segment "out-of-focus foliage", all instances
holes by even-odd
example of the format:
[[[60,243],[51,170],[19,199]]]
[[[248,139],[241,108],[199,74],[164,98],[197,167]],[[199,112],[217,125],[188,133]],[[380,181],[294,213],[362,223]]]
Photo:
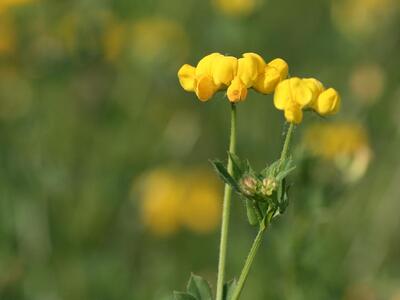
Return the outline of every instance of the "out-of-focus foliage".
[[[207,159],[226,158],[229,126],[229,104],[220,92],[206,106],[180,88],[176,73],[183,63],[193,64],[208,53],[217,52],[238,57],[244,52],[255,52],[265,57],[281,57],[288,62],[290,75],[302,77],[314,76],[341,92],[342,104],[341,112],[328,120],[305,111],[303,123],[295,130],[294,152],[298,167],[290,179],[290,205],[285,215],[270,228],[245,288],[243,299],[341,299],[350,300],[399,299],[400,273],[400,217],[400,167],[398,153],[400,146],[400,3],[396,0],[334,0],[330,1],[252,0],[167,0],[138,1],[48,0],[0,0],[0,299],[15,300],[30,299],[171,299],[171,290],[182,290],[191,270],[215,283],[218,245],[218,224],[222,193]],[[238,153],[259,169],[278,158],[282,141],[283,115],[273,107],[272,97],[248,91],[247,101],[238,106]],[[227,276],[237,275],[255,232],[247,223],[244,204],[235,197],[231,219]],[[326,143],[334,143],[335,152],[325,156]],[[312,135],[312,130],[327,130],[329,134]]]

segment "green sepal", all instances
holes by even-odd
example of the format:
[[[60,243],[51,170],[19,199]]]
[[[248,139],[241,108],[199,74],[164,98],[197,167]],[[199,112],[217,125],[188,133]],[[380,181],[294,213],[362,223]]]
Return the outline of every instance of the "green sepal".
[[[231,186],[237,193],[241,194],[240,188],[239,187],[236,181],[229,173],[221,161],[217,160],[212,160],[210,161],[214,167],[215,170],[224,182]]]
[[[212,292],[209,283],[204,279],[200,276],[196,275],[192,273],[189,280],[187,287],[187,292],[195,296],[196,300],[212,300]]]
[[[182,292],[180,292],[174,291],[174,300],[197,300],[194,296],[188,293]]]
[[[245,199],[246,210],[247,214],[248,221],[250,225],[254,226],[259,224],[259,222],[256,211],[254,205],[251,200],[247,199]]]
[[[231,299],[234,290],[235,290],[237,283],[236,279],[232,279],[224,284],[223,289],[223,300],[227,300]]]

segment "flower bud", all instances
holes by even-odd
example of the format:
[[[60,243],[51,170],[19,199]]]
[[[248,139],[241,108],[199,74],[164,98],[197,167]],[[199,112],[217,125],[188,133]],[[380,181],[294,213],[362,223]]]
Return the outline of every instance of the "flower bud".
[[[277,188],[277,182],[274,178],[268,177],[270,178],[264,178],[264,179],[262,183],[262,193],[268,196],[271,196],[274,190],[275,191]]]
[[[243,193],[248,196],[254,196],[257,190],[257,179],[251,176],[244,176],[240,181],[240,186]]]

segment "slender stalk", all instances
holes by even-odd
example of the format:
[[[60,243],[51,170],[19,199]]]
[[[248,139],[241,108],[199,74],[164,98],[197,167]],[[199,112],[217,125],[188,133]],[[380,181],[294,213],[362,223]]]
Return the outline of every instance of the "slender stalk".
[[[286,135],[283,147],[280,158],[280,166],[285,159],[286,159],[289,148],[291,138],[294,128],[294,124],[292,123],[290,123],[288,130],[286,134]]]
[[[252,245],[239,278],[233,294],[230,300],[235,300],[239,299],[242,290],[249,273],[252,264],[258,250],[263,240],[264,234],[264,233],[267,228],[263,223],[260,227],[256,237],[255,238]]]
[[[216,300],[223,300],[223,290],[225,274],[225,269],[227,246],[228,231],[229,225],[230,212],[232,189],[228,184],[225,184],[222,215],[221,232],[218,269],[217,286]],[[236,107],[233,102],[231,105],[231,128],[230,135],[229,152],[234,154],[236,149]],[[233,171],[232,160],[228,154],[228,164],[227,168],[230,175],[232,175]]]

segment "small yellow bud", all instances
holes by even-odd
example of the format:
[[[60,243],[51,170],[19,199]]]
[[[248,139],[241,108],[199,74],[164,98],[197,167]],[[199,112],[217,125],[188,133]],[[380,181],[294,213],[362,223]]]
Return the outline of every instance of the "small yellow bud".
[[[328,89],[321,93],[316,102],[315,106],[315,110],[321,115],[327,115],[334,114],[339,110],[341,101],[340,97],[338,93],[335,89],[331,88]]]
[[[178,74],[179,81],[182,87],[185,91],[192,92],[195,90],[196,83],[195,76],[195,69],[192,65],[185,64],[179,69]]]
[[[230,102],[239,102],[244,100],[247,96],[247,88],[245,84],[238,78],[240,77],[235,77],[232,81],[230,86],[228,87],[227,92],[227,96]]]
[[[276,190],[278,185],[276,180],[273,178],[264,178],[264,179],[262,183],[262,190],[261,188],[262,193],[268,196],[271,196],[274,191]]]
[[[222,56],[222,57],[215,59],[212,71],[213,75],[214,84],[219,85],[223,84],[228,86],[235,76],[236,72],[237,72],[238,62],[237,58],[230,56]]]
[[[198,98],[202,101],[208,101],[215,93],[218,89],[218,88],[214,83],[211,77],[207,76],[201,76],[197,81],[197,85],[195,91]]]
[[[303,118],[303,113],[301,107],[295,102],[290,102],[285,108],[284,112],[285,118],[289,123],[300,124]]]
[[[248,196],[254,196],[257,190],[257,181],[254,177],[250,176],[246,176],[242,178],[240,182],[240,186],[243,193]]]

